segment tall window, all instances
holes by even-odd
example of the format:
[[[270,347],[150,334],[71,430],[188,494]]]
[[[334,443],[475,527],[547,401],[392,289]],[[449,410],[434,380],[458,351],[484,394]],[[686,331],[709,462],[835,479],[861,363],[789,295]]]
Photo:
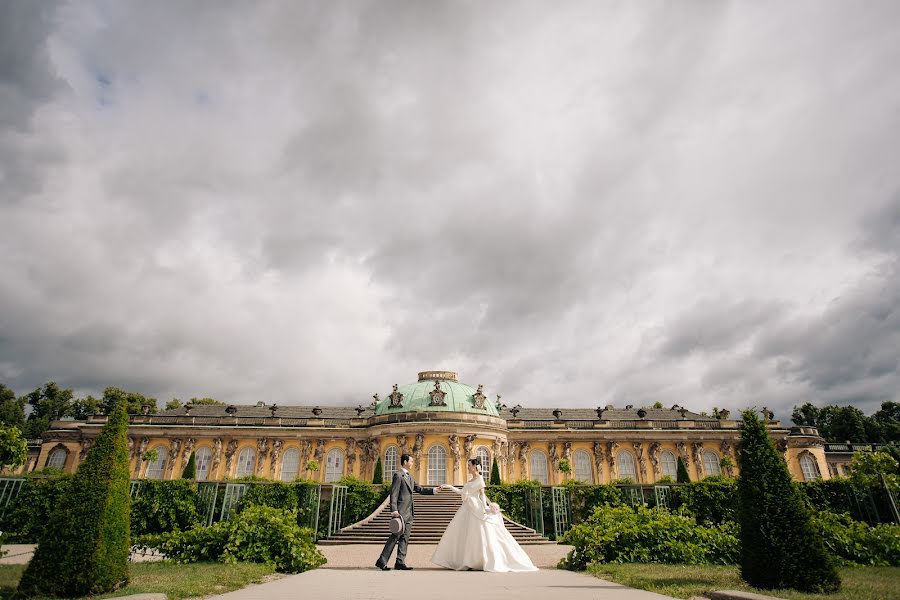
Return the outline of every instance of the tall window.
[[[328,454],[326,459],[325,482],[328,483],[335,482],[341,479],[343,475],[344,465],[344,455],[343,451],[337,448],[333,448]]]
[[[397,446],[391,446],[386,450],[383,468],[383,482],[391,482],[394,473],[398,470],[399,464],[399,454]]]
[[[577,450],[573,455],[575,478],[579,481],[590,484],[594,484],[593,473],[591,462],[591,457],[588,452],[581,450]]]
[[[255,470],[256,452],[253,448],[248,447],[241,450],[238,460],[237,469],[235,476],[237,478],[252,476]]]
[[[547,456],[542,451],[532,451],[530,460],[531,468],[531,479],[539,481],[543,485],[549,485]]]
[[[677,479],[677,459],[674,453],[669,451],[663,451],[660,456],[660,465],[662,476],[668,476],[675,480]]]
[[[167,448],[160,446],[155,449],[157,453],[157,459],[148,465],[146,476],[149,479],[162,480],[167,457]]]
[[[195,455],[196,479],[199,481],[203,481],[209,479],[209,473],[211,457],[211,449],[207,447],[199,448]]]
[[[703,453],[703,460],[705,476],[720,475],[721,473],[720,463],[718,455],[711,451],[705,450]]]
[[[489,478],[490,474],[491,464],[490,455],[488,449],[483,446],[479,446],[476,451],[475,456],[479,461],[482,469],[482,473],[485,478]]]
[[[813,481],[819,478],[819,471],[815,460],[810,455],[806,454],[800,457],[800,464],[804,480],[805,481]]]
[[[291,448],[284,452],[282,460],[282,465],[280,477],[281,481],[288,482],[295,481],[299,473],[300,454],[298,448]]]
[[[61,448],[56,448],[50,452],[46,467],[62,470],[64,469],[67,453],[65,449]]]
[[[427,472],[428,485],[438,485],[446,483],[447,468],[446,465],[446,452],[443,447],[439,445],[435,445],[429,449],[427,455],[428,459]]]
[[[633,456],[629,451],[619,450],[617,457],[617,474],[619,479],[630,479],[635,482],[637,482],[637,478],[635,466],[635,461]]]

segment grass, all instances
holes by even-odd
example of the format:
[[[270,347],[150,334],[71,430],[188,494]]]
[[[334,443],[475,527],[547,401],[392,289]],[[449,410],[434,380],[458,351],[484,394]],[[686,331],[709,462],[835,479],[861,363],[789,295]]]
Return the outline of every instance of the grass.
[[[248,563],[239,563],[231,565],[216,563],[177,564],[164,562],[148,562],[131,564],[131,580],[128,586],[113,593],[91,597],[98,599],[142,593],[165,593],[170,600],[177,600],[227,592],[242,588],[250,584],[259,582],[274,572],[274,568],[264,564]],[[11,598],[26,565],[0,565],[0,598]]]
[[[785,590],[758,590],[743,583],[739,576],[737,567],[651,564],[591,564],[588,569],[589,574],[629,586],[683,599],[695,596],[702,596],[717,590],[739,590],[753,592],[790,600],[900,600],[900,567],[849,567],[839,569],[843,584],[841,590],[833,594],[810,594]]]

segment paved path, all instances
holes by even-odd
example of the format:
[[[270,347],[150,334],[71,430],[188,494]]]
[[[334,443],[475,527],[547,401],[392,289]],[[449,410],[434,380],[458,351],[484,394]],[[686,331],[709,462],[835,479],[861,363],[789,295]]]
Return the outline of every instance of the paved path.
[[[320,551],[325,555],[329,562],[321,568],[337,568],[341,569],[356,568],[362,568],[367,569],[373,566],[381,551],[382,546],[358,544],[352,545],[328,546],[319,546]],[[543,545],[528,545],[522,546],[537,567],[541,568],[555,568],[558,563],[568,552],[573,547],[566,545],[547,544]],[[408,548],[406,563],[414,568],[436,568],[430,559],[436,547],[434,544],[410,544]],[[388,564],[393,567],[393,555]]]

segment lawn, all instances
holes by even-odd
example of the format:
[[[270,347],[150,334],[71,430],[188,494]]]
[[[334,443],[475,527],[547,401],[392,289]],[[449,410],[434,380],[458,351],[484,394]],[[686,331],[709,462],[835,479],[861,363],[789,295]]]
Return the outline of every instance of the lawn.
[[[264,564],[242,563],[231,565],[216,563],[173,564],[162,562],[132,563],[130,584],[114,593],[92,597],[97,599],[141,593],[166,593],[170,600],[174,600],[228,592],[262,580],[273,573],[274,569]],[[0,598],[9,598],[13,593],[26,565],[0,565]]]
[[[759,590],[748,586],[739,579],[737,567],[648,564],[594,564],[589,566],[588,572],[595,576],[629,586],[679,598],[686,598],[724,589],[749,591],[790,600],[900,600],[900,567],[852,567],[839,569],[843,584],[839,592],[832,594],[806,594],[793,591],[783,591]]]

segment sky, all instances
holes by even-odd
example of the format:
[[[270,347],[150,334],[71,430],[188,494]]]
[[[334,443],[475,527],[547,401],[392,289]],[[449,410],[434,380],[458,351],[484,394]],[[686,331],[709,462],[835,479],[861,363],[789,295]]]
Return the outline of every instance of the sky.
[[[231,403],[358,405],[427,369],[448,369],[512,407],[575,407],[677,404],[696,410],[767,406],[785,421],[796,404],[851,404],[871,414],[883,401],[900,400],[900,5],[896,0],[760,2],[441,2],[397,1],[173,2],[0,0],[0,381],[20,394],[52,380],[85,396],[114,385],[164,400],[207,396]]]

